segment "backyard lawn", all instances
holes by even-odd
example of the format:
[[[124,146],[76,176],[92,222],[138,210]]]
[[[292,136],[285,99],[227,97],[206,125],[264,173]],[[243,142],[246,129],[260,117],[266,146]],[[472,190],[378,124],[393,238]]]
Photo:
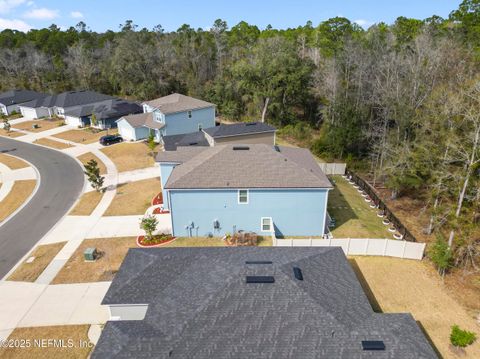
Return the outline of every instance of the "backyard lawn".
[[[54,137],[78,143],[88,144],[93,143],[99,141],[100,137],[107,135],[108,132],[104,130],[100,131],[89,128],[84,129],[80,129],[76,130],[77,129],[67,131],[54,135]],[[115,132],[110,131],[108,134],[116,134],[116,130]]]
[[[61,150],[61,149],[65,149],[73,146],[70,145],[62,142],[61,142],[46,138],[41,138],[39,139],[34,141],[33,143]]]
[[[19,281],[34,282],[40,275],[58,253],[62,249],[66,242],[60,242],[51,244],[43,245],[39,245],[28,257],[8,278],[8,280],[13,281]],[[27,262],[30,257],[34,257],[33,262],[29,263]]]
[[[4,359],[74,359],[87,358],[93,347],[88,338],[89,325],[65,325],[61,326],[48,326],[40,327],[16,328],[7,339],[12,340],[29,340],[32,345],[28,348],[0,348],[0,357]],[[63,340],[66,347],[56,346],[52,345],[43,347],[35,346],[34,341],[40,341],[45,340],[45,344],[48,339]],[[73,342],[73,347],[67,348],[69,339]]]
[[[393,239],[392,233],[387,230],[387,226],[383,225],[381,218],[377,217],[375,209],[370,208],[368,204],[356,189],[340,176],[332,176],[336,184],[333,190],[329,192],[328,207],[328,212],[336,221],[336,227],[332,231],[334,238],[384,238]]]
[[[87,152],[87,153],[81,155],[76,158],[84,164],[84,165],[89,161],[93,159],[94,160],[97,162],[99,170],[100,170],[100,174],[103,175],[107,173],[107,170],[105,164],[96,156],[91,152]]]
[[[3,154],[0,153],[0,162],[8,167],[12,170],[14,170],[29,167],[28,163],[16,157]]]
[[[104,215],[109,216],[136,215],[143,215],[149,206],[150,207],[152,198],[158,194],[161,188],[160,180],[159,177],[138,181],[121,184],[117,186],[117,192],[113,200]]]
[[[452,325],[457,324],[463,329],[473,331],[480,335],[480,327],[475,318],[466,311],[448,292],[439,275],[428,262],[384,257],[351,257],[350,261],[375,310],[387,313],[411,313],[417,322],[423,327],[438,350],[444,358],[451,358],[456,357],[451,351],[449,337]],[[474,344],[466,349],[468,358],[480,358],[480,341],[477,340]]]
[[[150,150],[145,142],[140,142],[132,143],[125,142],[106,147],[100,150],[107,155],[115,164],[118,172],[130,171],[132,170],[150,167],[154,166],[155,162]],[[160,145],[154,150],[158,152]]]
[[[18,180],[20,181],[15,181],[11,190],[8,194],[0,203],[0,222],[2,221],[10,215],[19,207],[24,203],[34,190],[36,185],[36,180]]]
[[[79,201],[69,214],[69,215],[74,216],[87,216],[91,215],[99,203],[103,195],[103,193],[94,190],[85,193],[81,196]]]
[[[60,126],[64,124],[64,120],[62,119],[46,119],[42,120],[34,120],[22,122],[12,126],[12,128],[33,132],[40,132],[52,129]],[[38,126],[38,128],[33,128],[34,124]]]

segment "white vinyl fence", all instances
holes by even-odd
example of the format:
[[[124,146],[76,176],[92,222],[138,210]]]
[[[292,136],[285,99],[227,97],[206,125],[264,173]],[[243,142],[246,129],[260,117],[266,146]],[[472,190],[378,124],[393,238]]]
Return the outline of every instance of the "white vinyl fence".
[[[346,163],[318,163],[318,164],[322,170],[326,175],[344,175],[346,170]]]
[[[361,255],[388,256],[401,258],[421,260],[423,257],[426,244],[424,243],[411,242],[399,240],[381,239],[372,239],[362,238],[358,239],[350,238],[343,239],[339,238],[331,239],[278,239],[273,236],[273,246],[286,247],[329,247],[336,246],[341,247],[346,255]]]

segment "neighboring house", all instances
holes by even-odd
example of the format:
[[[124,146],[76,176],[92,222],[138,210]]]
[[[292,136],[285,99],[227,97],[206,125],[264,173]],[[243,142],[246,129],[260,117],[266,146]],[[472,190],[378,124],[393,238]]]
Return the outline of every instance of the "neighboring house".
[[[79,108],[85,105],[93,104],[108,100],[114,100],[115,98],[111,96],[98,93],[91,91],[83,90],[85,91],[71,91],[34,100],[23,104],[19,106],[23,117],[32,119],[55,116],[65,118],[65,113],[75,111]],[[74,118],[72,125],[77,125]],[[67,123],[69,119],[65,119]]]
[[[334,358],[433,359],[438,357],[419,325],[409,313],[375,313],[363,289],[340,247],[279,248],[239,247],[235,248],[166,248],[130,249],[101,303],[109,308],[111,317],[104,327],[92,354],[91,359],[116,358],[225,358],[277,358],[330,359]]]
[[[133,115],[125,116],[121,117],[117,122],[118,131],[124,140],[131,141],[136,141],[145,139],[149,137],[150,133],[154,135],[155,138],[158,138],[156,132],[165,126],[163,123],[153,120],[153,113],[141,113]]]
[[[70,125],[79,127],[90,126],[102,129],[116,128],[118,119],[123,116],[142,112],[142,107],[136,103],[122,99],[114,98],[91,104],[76,107],[65,110],[65,122]],[[93,114],[95,117],[96,123],[92,123]]]
[[[0,114],[9,115],[13,112],[20,112],[19,106],[27,102],[34,100],[42,99],[48,96],[47,94],[39,93],[35,91],[27,90],[11,90],[6,92],[0,93]]]
[[[134,120],[133,121],[137,127],[130,124],[130,119],[124,117],[124,121],[119,128],[120,135],[127,138],[131,138],[135,128],[143,126],[151,129],[155,136],[156,142],[161,142],[161,136],[176,135],[194,132],[202,129],[215,126],[215,105],[211,103],[176,93],[170,95],[143,103],[144,113],[152,113],[151,117],[144,117],[145,121],[142,125]],[[136,141],[148,137],[148,132],[146,137],[140,138],[135,135]],[[139,135],[147,133],[144,131],[139,131]]]
[[[257,144],[261,143],[274,146],[275,142],[275,135],[276,129],[272,126],[259,122],[243,122],[245,123],[226,124],[222,124],[218,126],[202,129],[202,130],[186,134],[166,136],[162,137],[165,151],[173,151],[182,146],[213,146],[217,144],[225,144],[229,143],[244,144]]]
[[[333,187],[309,151],[305,149],[255,144],[251,145],[219,145],[212,147],[180,147],[175,151],[158,152],[157,161],[160,165],[164,204],[171,212],[173,235],[178,236],[220,236],[240,230],[251,231],[264,235],[270,235],[273,230],[279,235],[308,236],[323,236],[326,232],[326,222],[328,191]]]

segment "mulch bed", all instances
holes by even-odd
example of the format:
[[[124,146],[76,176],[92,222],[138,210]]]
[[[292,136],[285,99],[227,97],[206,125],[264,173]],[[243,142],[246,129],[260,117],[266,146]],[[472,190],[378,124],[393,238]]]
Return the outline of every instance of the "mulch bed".
[[[152,200],[151,202],[152,206],[156,205],[160,205],[163,204],[163,196],[161,191],[160,193],[155,196]]]
[[[153,214],[163,214],[170,213],[170,211],[168,210],[163,209],[159,207],[158,207],[153,210]]]
[[[176,240],[176,237],[174,237],[168,234],[161,234],[161,235],[154,236],[156,237],[151,241],[145,240],[145,236],[141,235],[137,237],[137,241],[136,242],[139,247],[156,247],[168,244]]]

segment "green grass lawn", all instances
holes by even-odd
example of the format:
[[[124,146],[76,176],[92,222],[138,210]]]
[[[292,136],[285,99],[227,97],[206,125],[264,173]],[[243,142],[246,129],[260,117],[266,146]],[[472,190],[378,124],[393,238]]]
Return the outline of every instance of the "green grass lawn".
[[[368,204],[356,189],[340,176],[331,176],[336,183],[335,188],[329,193],[328,206],[328,211],[330,215],[336,219],[336,226],[332,231],[334,238],[384,238],[393,239],[392,233],[388,232],[387,226],[383,225],[381,218],[377,217],[377,210],[370,208]]]

